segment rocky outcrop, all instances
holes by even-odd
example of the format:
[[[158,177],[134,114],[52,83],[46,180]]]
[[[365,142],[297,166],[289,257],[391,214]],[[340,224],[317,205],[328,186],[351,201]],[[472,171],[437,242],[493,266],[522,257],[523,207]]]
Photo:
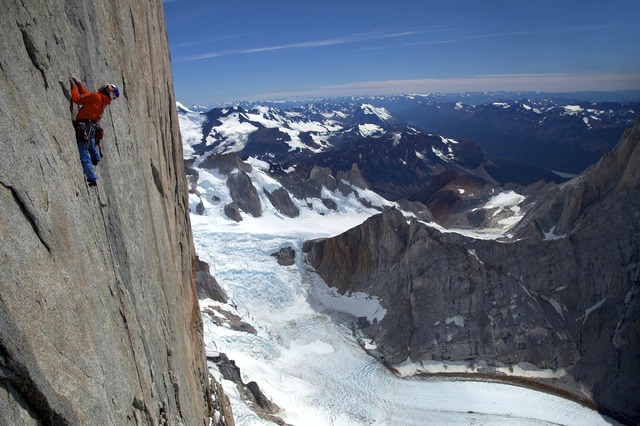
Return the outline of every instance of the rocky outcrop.
[[[280,250],[272,255],[281,266],[290,266],[295,264],[295,256],[296,254],[294,249],[290,247],[285,247]]]
[[[203,347],[202,328],[194,282],[194,254],[188,212],[187,191],[162,6],[160,2],[140,2],[123,0],[48,2],[38,0],[4,1],[0,18],[3,36],[0,40],[0,151],[0,277],[0,424],[112,425],[168,424],[209,425],[211,398]],[[105,156],[98,168],[98,190],[85,187],[69,111],[68,78],[72,74],[93,90],[106,83],[118,84],[122,96],[111,104],[101,121],[106,133],[102,148]]]
[[[640,192],[639,187],[640,119],[613,152],[582,176],[561,187],[544,187],[537,208],[531,210],[515,231],[520,237],[501,242],[471,239],[452,233],[441,233],[401,214],[398,210],[389,210],[334,238],[304,244],[308,261],[329,285],[345,293],[363,291],[379,298],[387,313],[381,321],[366,327],[365,331],[376,343],[379,355],[390,365],[406,362],[455,361],[487,366],[489,373],[493,367],[524,363],[566,374],[561,381],[551,379],[550,384],[591,399],[603,410],[632,422],[640,421],[640,405],[634,388],[640,380],[640,243]]]
[[[262,205],[258,193],[249,176],[244,172],[237,172],[229,174],[227,181],[227,185],[234,203],[243,211],[254,217],[260,217],[262,214]]]
[[[231,172],[240,171],[245,173],[249,173],[253,170],[251,164],[246,163],[235,153],[230,153],[226,154],[210,154],[198,165],[204,169],[216,169],[221,173],[227,175],[233,173]]]
[[[368,186],[362,177],[356,164],[347,172],[339,172],[340,179],[336,179],[331,173],[331,168],[313,167],[309,170],[292,168],[283,169],[282,165],[270,164],[268,170],[255,171],[252,165],[243,161],[234,153],[226,154],[208,154],[201,160],[186,160],[185,164],[189,172],[190,193],[196,195],[200,201],[193,201],[191,206],[192,212],[201,215],[206,213],[208,201],[198,188],[199,170],[204,170],[224,175],[231,200],[224,205],[224,215],[237,222],[243,221],[243,212],[254,217],[261,217],[270,203],[281,215],[291,218],[299,217],[301,206],[305,204],[310,208],[314,208],[314,199],[319,199],[324,207],[329,210],[338,211],[338,205],[329,193],[340,193],[344,196],[353,195],[364,207],[381,209],[370,202],[366,194],[361,197],[358,191],[363,191]],[[420,218],[433,217],[422,203],[402,201],[406,206]],[[266,182],[260,182],[260,178],[255,177],[262,172],[268,177]],[[214,204],[221,200],[217,195],[213,195],[212,200]],[[273,185],[275,180],[281,186]],[[256,179],[255,184],[251,179]],[[208,189],[204,189],[205,195]]]
[[[309,179],[314,182],[315,182],[321,186],[326,188],[330,191],[335,191],[338,187],[336,179],[331,173],[331,168],[314,166],[310,172]]]
[[[364,189],[370,189],[368,184],[362,175],[358,167],[357,163],[353,163],[351,170],[347,171],[337,171],[337,178],[338,182],[343,181],[350,182],[351,184]]]
[[[275,207],[277,211],[286,216],[290,218],[294,218],[299,216],[300,212],[293,202],[288,192],[282,186],[270,192],[263,187],[264,192],[271,203]]]
[[[209,264],[203,261],[196,255],[195,266],[196,275],[195,279],[198,299],[206,299],[208,298],[223,303],[228,303],[228,296],[215,279],[210,273],[210,269]]]
[[[243,221],[239,206],[234,202],[230,203],[225,205],[224,208],[224,212],[226,216],[233,220],[237,222]]]
[[[216,353],[215,355],[208,358],[215,363],[225,380],[235,383],[240,396],[249,407],[259,416],[275,424],[282,425],[288,425],[283,420],[274,415],[280,411],[279,407],[265,396],[258,385],[255,381],[251,381],[245,384],[242,378],[242,374],[239,367],[236,364],[234,360],[230,360],[226,354],[222,353]]]

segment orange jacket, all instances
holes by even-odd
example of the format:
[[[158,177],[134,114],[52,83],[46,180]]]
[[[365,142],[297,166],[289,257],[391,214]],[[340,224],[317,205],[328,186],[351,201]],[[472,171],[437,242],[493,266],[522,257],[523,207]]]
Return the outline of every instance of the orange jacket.
[[[105,109],[111,102],[111,98],[103,93],[99,92],[88,92],[79,81],[77,85],[71,84],[71,98],[74,103],[81,105],[81,108],[76,117],[76,121],[85,120],[92,120],[98,122],[101,118]]]

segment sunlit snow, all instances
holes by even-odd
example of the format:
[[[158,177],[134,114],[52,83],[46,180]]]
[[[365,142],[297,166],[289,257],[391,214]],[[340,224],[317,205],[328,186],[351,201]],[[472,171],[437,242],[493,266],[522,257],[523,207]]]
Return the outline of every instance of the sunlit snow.
[[[570,115],[574,115],[578,113],[583,111],[583,109],[581,106],[577,105],[567,105],[563,107],[568,114]]]
[[[358,130],[360,134],[364,137],[368,137],[377,134],[381,134],[383,133],[383,129],[379,126],[374,124],[359,124],[358,126]]]
[[[325,190],[323,196],[330,197],[340,206],[338,213],[327,209],[320,200],[294,200],[302,212],[298,218],[285,218],[273,208],[262,193],[263,216],[257,219],[245,214],[241,222],[234,222],[223,215],[223,206],[231,200],[224,176],[214,171],[201,171],[197,189],[206,208],[204,215],[191,215],[196,252],[210,265],[211,272],[230,297],[230,303],[223,308],[237,314],[257,329],[257,335],[233,330],[228,326],[217,326],[207,314],[203,314],[207,353],[225,352],[240,368],[243,382],[256,381],[265,395],[283,410],[277,414],[291,425],[354,425],[495,424],[500,425],[609,424],[595,411],[556,396],[520,387],[490,382],[407,377],[420,371],[431,372],[470,370],[468,363],[450,364],[431,362],[414,363],[410,360],[396,368],[396,375],[366,353],[363,347],[375,347],[375,343],[365,339],[359,340],[352,331],[356,317],[363,317],[368,321],[381,320],[386,313],[385,302],[361,292],[344,296],[331,289],[305,264],[301,251],[304,240],[334,236],[361,223],[378,211],[361,206],[355,194],[345,196]],[[210,364],[210,371],[222,384],[231,401],[237,425],[271,425],[244,404],[235,384],[224,379],[214,365]],[[280,185],[264,173],[266,163],[250,158],[253,169],[251,176],[257,188],[273,188]],[[280,266],[271,255],[285,247],[292,247],[296,253],[294,266]],[[493,208],[509,208],[519,198],[512,194],[503,194],[492,201]],[[392,204],[371,191],[355,188],[360,198],[365,198],[375,205]],[[563,374],[559,372],[537,371],[522,365],[504,369],[512,374]],[[459,328],[464,328],[465,319],[461,314],[442,319]],[[201,301],[201,308],[221,305],[208,299]],[[190,197],[192,212],[199,197]]]
[[[187,112],[186,114],[178,114],[178,118],[183,144],[183,158],[188,159],[193,158],[194,153],[193,146],[202,142],[202,126],[206,116],[202,114],[195,112],[189,110],[181,104],[178,103],[177,106]]]
[[[384,108],[380,107],[376,107],[370,104],[363,104],[362,103],[361,108],[365,114],[371,114],[376,115],[381,119],[385,121],[391,119],[392,117],[390,113]]]
[[[498,214],[503,210],[507,208],[511,209],[516,214],[521,210],[518,206],[524,199],[525,197],[513,191],[506,191],[498,194],[491,198],[483,207],[483,208],[488,210],[495,209],[494,216]]]
[[[258,129],[249,122],[240,121],[239,113],[232,113],[225,117],[221,117],[220,120],[223,123],[215,129],[225,140],[225,148],[224,152],[236,152],[242,150],[248,141],[250,134]],[[214,141],[209,137],[207,137],[207,145],[210,145]]]

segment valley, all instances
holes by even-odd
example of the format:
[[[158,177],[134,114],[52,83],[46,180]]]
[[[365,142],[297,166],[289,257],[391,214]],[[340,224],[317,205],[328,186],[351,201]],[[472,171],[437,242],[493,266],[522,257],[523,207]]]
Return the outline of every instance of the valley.
[[[359,396],[365,402],[342,405],[326,394],[301,402],[300,395],[333,392],[329,372],[318,365],[340,352],[339,363],[354,355],[391,387],[397,377],[449,373],[522,381],[583,401],[619,419],[633,418],[638,405],[623,390],[635,381],[633,330],[637,330],[638,228],[632,216],[638,205],[638,122],[613,151],[579,177],[568,182],[543,179],[532,184],[498,180],[510,170],[522,171],[524,163],[498,161],[469,142],[422,132],[395,119],[382,108],[365,104],[338,111],[335,106],[323,105],[322,115],[312,106],[313,116],[259,107],[246,111],[238,107],[215,111],[215,117],[182,109],[180,116],[196,249],[230,297],[227,303],[201,301],[208,330],[207,347],[234,360],[247,381],[257,381],[261,389],[282,411],[271,408],[261,416],[245,410],[246,392],[237,393],[235,409],[271,422],[273,412],[297,424],[296,410],[302,406],[317,413],[319,424],[381,424],[404,416],[395,410],[409,394],[386,404],[379,414],[369,412],[379,396]],[[518,419],[517,424],[565,423],[561,418],[538,417],[530,412],[482,412],[456,402],[450,423],[468,424],[470,412]],[[290,267],[277,264],[272,255],[284,249],[295,253]],[[426,406],[420,401],[401,424],[418,424],[412,411]],[[600,364],[603,357],[620,359],[615,369]],[[499,385],[486,393],[489,398],[503,392]],[[338,391],[341,403],[351,397]],[[488,399],[478,405],[495,406]]]

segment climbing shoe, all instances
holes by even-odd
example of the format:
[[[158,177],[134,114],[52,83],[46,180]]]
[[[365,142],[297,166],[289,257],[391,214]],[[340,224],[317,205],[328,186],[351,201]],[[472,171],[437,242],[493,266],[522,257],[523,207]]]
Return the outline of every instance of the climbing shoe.
[[[97,185],[97,181],[95,180],[87,180],[87,185],[90,186],[95,186]]]

